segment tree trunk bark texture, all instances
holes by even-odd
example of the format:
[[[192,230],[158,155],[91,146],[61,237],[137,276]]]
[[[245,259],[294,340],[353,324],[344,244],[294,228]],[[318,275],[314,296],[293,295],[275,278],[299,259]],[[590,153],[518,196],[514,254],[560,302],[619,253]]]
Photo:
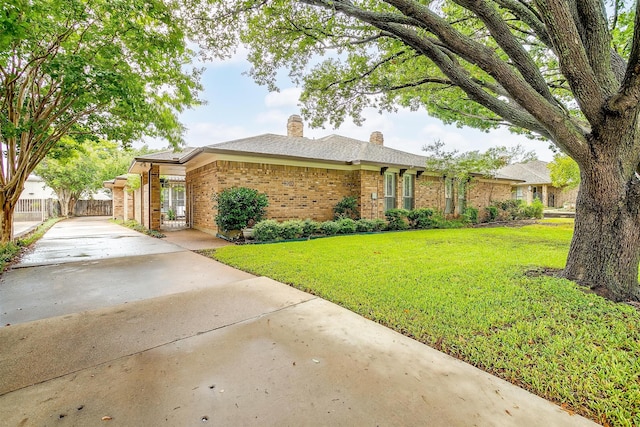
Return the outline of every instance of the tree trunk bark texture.
[[[564,273],[564,277],[589,287],[597,293],[614,301],[640,300],[640,288],[638,284],[638,268],[640,260],[640,205],[638,196],[640,192],[640,181],[635,173],[638,161],[632,154],[628,156],[619,149],[606,149],[616,145],[602,143],[593,146],[606,148],[592,150],[593,156],[587,161],[579,162],[581,171],[581,183],[576,205],[575,229]],[[625,135],[615,135],[624,141]],[[625,138],[633,138],[632,134]]]

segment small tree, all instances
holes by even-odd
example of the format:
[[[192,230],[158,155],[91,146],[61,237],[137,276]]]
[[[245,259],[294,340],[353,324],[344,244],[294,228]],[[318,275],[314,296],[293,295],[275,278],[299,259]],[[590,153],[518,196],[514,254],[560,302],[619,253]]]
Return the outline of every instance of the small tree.
[[[257,192],[257,190],[244,187],[234,187],[226,189],[221,192],[214,195],[213,199],[216,204],[217,213],[215,217],[216,224],[222,231],[239,230],[247,227],[250,222],[255,224],[265,218],[268,201],[266,194]]]
[[[556,154],[553,161],[548,164],[552,185],[559,188],[563,187],[569,189],[577,188],[580,183],[580,172],[578,164],[570,157],[564,154]]]
[[[357,206],[358,203],[356,197],[352,196],[346,196],[339,202],[335,205],[334,210],[334,219],[350,218],[355,220],[359,218],[359,214]]]

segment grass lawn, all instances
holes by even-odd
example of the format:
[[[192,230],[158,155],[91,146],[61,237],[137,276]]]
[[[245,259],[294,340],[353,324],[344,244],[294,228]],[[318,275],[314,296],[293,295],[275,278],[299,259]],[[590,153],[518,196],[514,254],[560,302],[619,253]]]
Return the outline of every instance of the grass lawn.
[[[255,274],[267,276],[322,297],[483,369],[605,425],[640,425],[640,312],[626,304],[615,304],[581,290],[572,282],[535,273],[547,268],[560,269],[564,265],[572,233],[572,220],[551,220],[519,228],[497,228],[419,231],[336,237],[268,245],[227,246],[216,250],[212,256],[220,261]]]

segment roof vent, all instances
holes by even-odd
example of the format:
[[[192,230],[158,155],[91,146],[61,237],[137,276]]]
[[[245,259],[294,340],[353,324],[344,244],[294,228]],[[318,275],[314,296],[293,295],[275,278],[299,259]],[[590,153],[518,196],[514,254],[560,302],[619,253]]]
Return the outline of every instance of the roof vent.
[[[303,123],[302,118],[298,115],[293,115],[289,117],[287,124],[287,136],[292,137],[303,137]]]
[[[370,137],[370,143],[382,146],[384,145],[384,138],[382,133],[378,131],[373,131]]]

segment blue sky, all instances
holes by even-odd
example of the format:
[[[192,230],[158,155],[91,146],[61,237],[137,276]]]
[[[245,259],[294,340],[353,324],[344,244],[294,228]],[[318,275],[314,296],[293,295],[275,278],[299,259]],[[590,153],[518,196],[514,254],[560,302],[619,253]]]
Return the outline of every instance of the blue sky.
[[[299,90],[286,79],[280,79],[281,84],[279,93],[269,93],[266,87],[259,86],[249,77],[242,74],[251,67],[245,59],[245,53],[241,50],[229,60],[203,64],[206,69],[202,77],[204,89],[200,96],[207,104],[192,110],[185,111],[180,117],[187,130],[185,140],[188,146],[202,146],[267,133],[286,134],[286,123],[289,116],[300,112],[298,105]],[[396,113],[379,114],[375,109],[366,110],[364,126],[357,126],[347,119],[338,130],[329,125],[324,129],[311,129],[305,124],[304,137],[317,138],[331,134],[338,134],[361,140],[368,140],[372,131],[380,131],[384,134],[385,146],[418,154],[425,154],[421,148],[437,139],[444,141],[448,150],[468,151],[473,150],[485,150],[493,146],[506,146],[523,145],[527,151],[535,150],[540,160],[550,161],[553,155],[546,142],[532,141],[524,137],[512,134],[505,129],[485,133],[469,128],[461,128],[443,125],[439,120],[431,118],[423,111],[400,110]],[[166,144],[159,141],[146,141],[153,148],[165,148]]]

